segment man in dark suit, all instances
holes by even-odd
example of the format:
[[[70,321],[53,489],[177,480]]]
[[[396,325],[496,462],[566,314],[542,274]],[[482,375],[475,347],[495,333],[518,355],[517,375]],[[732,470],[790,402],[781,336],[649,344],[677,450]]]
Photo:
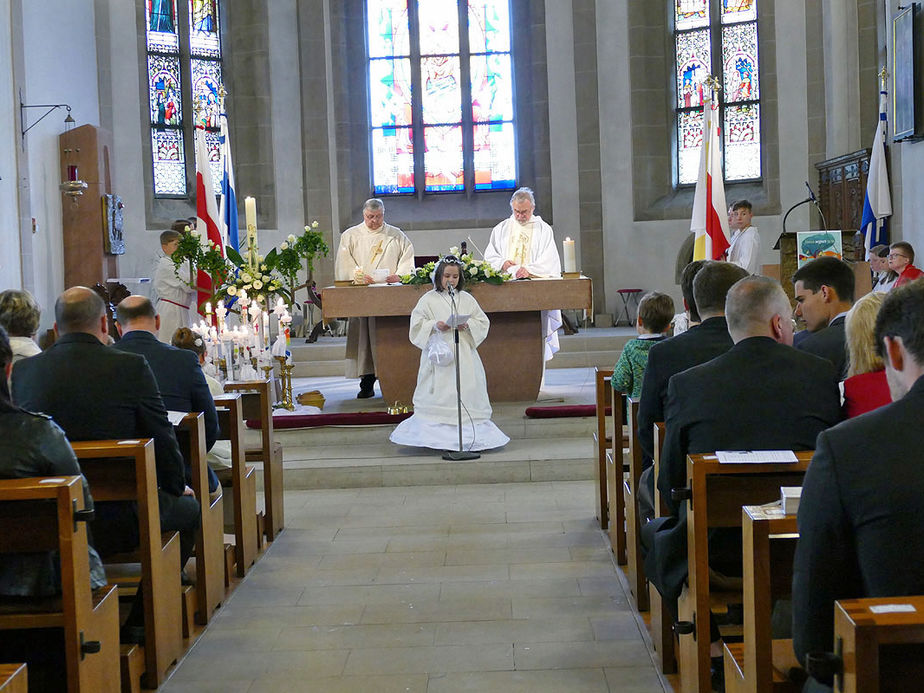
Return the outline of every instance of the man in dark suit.
[[[157,333],[160,327],[160,320],[150,300],[143,296],[133,295],[121,300],[116,309],[117,326],[122,339],[114,346],[119,350],[143,356],[153,372],[164,404],[168,411],[189,412],[203,412],[206,443],[206,448],[211,449],[219,433],[217,414],[213,399],[195,354],[191,351],[179,349],[158,340]],[[209,470],[209,491],[217,491],[218,481],[213,472]],[[191,472],[187,467],[187,484]]]
[[[844,262],[834,257],[824,257],[810,261],[797,270],[792,277],[796,302],[795,315],[805,321],[808,335],[797,341],[797,348],[827,359],[834,364],[839,380],[846,378],[848,364],[845,340],[845,316],[854,303],[855,280],[852,268]]]
[[[144,358],[107,347],[108,323],[104,302],[96,293],[85,287],[72,287],[59,296],[55,305],[55,328],[59,336],[54,345],[41,354],[18,362],[12,372],[13,401],[25,409],[50,415],[72,441],[107,439],[154,438],[160,516],[162,531],[180,531],[182,563],[191,555],[199,519],[199,505],[185,481],[183,459],[152,373]],[[139,543],[135,504],[98,502],[92,529],[95,546],[102,556],[132,549]],[[132,614],[140,618],[139,606]]]
[[[684,300],[692,315],[697,312],[702,322],[688,331],[655,345],[650,349],[640,398],[638,416],[638,434],[643,453],[643,465],[646,469],[640,484],[639,505],[640,516],[648,520],[654,515],[652,503],[654,481],[650,470],[654,455],[653,424],[664,420],[664,408],[667,398],[668,382],[673,375],[710,360],[730,349],[732,344],[724,314],[726,295],[731,286],[747,275],[746,270],[727,262],[695,261],[684,270],[683,283],[689,282],[692,294],[688,300],[686,291]]]
[[[811,449],[819,432],[839,421],[840,398],[833,366],[823,359],[791,348],[793,329],[789,301],[777,280],[751,275],[737,282],[728,293],[725,313],[734,346],[724,354],[670,378],[666,411],[666,436],[658,487],[671,507],[673,515],[651,521],[642,531],[653,535],[648,542],[652,548],[645,560],[646,573],[675,614],[676,602],[687,576],[687,548],[686,503],[669,502],[671,489],[686,486],[686,455],[721,450]],[[740,536],[739,532],[715,539],[721,553],[710,551],[710,562],[720,570],[741,569]]]
[[[924,443],[924,428],[921,424],[924,407],[924,280],[890,291],[878,314],[875,331],[876,348],[885,362],[893,403],[822,432],[817,438],[816,451],[805,478],[799,512],[799,539],[795,557],[793,587],[793,629],[795,653],[804,665],[807,652],[833,650],[834,601],[840,599],[900,596],[924,594],[924,516],[921,512],[921,500],[924,496],[924,468],[920,465]]]

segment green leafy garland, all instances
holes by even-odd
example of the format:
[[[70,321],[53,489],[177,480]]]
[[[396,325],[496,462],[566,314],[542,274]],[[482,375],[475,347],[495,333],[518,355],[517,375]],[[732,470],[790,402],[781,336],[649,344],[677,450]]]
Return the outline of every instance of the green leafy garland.
[[[474,259],[471,254],[465,254],[459,258],[462,262],[462,272],[465,277],[466,284],[484,282],[496,285],[500,285],[512,277],[509,273],[497,271],[487,261]],[[438,262],[430,262],[417,269],[412,273],[401,277],[401,284],[412,285],[432,284],[432,277]],[[458,256],[458,248],[449,248],[449,254]]]

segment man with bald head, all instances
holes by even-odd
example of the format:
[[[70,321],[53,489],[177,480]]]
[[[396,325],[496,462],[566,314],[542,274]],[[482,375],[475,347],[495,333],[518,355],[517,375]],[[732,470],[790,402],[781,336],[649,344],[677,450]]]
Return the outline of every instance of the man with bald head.
[[[152,371],[143,357],[107,347],[108,321],[103,300],[89,288],[77,286],[66,290],[57,300],[55,306],[55,328],[59,336],[55,344],[42,353],[16,363],[12,375],[12,392],[15,403],[27,410],[48,414],[60,426],[70,441],[149,438],[154,439],[160,515],[162,531],[180,531],[182,564],[191,555],[199,513],[199,505],[185,481],[184,462]],[[136,509],[133,503],[98,503],[92,529],[95,547],[103,557],[135,548],[139,541]],[[139,627],[140,607],[137,601],[128,625]]]
[[[181,412],[203,412],[207,451],[211,449],[219,433],[218,420],[214,402],[196,355],[191,351],[176,348],[158,340],[158,331],[161,325],[161,320],[150,300],[144,296],[131,295],[122,300],[116,308],[117,329],[122,337],[114,348],[143,356],[152,370],[165,406],[167,410]],[[209,481],[210,491],[217,490],[218,480],[209,468]],[[187,484],[190,480],[190,471],[187,467]]]

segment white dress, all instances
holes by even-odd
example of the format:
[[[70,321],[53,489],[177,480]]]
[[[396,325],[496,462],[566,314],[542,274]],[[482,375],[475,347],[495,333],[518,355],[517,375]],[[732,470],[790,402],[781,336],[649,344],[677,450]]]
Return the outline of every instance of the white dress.
[[[396,444],[445,450],[458,450],[458,420],[454,361],[446,365],[434,365],[428,358],[428,345],[431,335],[435,334],[454,350],[454,331],[439,332],[435,327],[438,321],[448,322],[451,312],[451,302],[447,293],[432,290],[422,296],[411,315],[409,338],[414,345],[422,350],[417,382],[413,399],[414,414],[396,427],[389,439]],[[492,410],[488,396],[485,372],[476,347],[488,336],[489,319],[471,294],[462,290],[456,296],[458,314],[469,314],[468,329],[459,331],[459,357],[461,387],[463,448],[467,450],[484,450],[504,446],[510,440],[491,420]]]

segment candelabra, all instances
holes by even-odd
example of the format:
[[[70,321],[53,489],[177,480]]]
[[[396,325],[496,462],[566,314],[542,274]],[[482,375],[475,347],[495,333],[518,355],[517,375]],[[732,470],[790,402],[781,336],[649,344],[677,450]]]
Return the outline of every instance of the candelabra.
[[[294,370],[294,364],[288,364],[285,356],[276,356],[275,359],[280,363],[280,374],[282,394],[282,400],[274,404],[274,408],[284,408],[291,412],[295,409],[293,398],[292,371]]]

